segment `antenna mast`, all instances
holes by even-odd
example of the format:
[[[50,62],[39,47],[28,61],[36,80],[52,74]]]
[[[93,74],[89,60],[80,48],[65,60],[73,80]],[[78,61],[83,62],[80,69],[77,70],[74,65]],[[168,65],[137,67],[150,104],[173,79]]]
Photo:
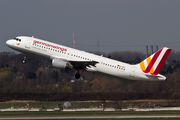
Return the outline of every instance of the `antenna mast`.
[[[97,39],[97,52],[99,52],[99,39]]]
[[[76,47],[75,42],[76,44],[75,38],[75,34],[73,32],[73,46],[74,50]]]

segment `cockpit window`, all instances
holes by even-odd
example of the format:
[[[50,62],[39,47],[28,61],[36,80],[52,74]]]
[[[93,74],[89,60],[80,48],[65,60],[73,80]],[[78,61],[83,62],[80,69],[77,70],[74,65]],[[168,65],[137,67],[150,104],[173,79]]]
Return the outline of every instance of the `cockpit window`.
[[[17,38],[14,38],[14,40],[21,42],[21,39]]]

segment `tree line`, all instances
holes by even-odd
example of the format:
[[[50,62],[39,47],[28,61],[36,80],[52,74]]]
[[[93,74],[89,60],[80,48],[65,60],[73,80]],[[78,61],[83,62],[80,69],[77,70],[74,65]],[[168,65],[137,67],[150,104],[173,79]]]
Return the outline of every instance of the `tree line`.
[[[24,56],[23,54],[17,54],[10,52],[1,52],[0,55],[0,101],[25,99],[26,100],[52,101],[65,101],[69,100],[73,101],[80,100],[116,100],[147,99],[179,99],[180,97],[180,52],[172,51],[169,56],[165,64],[160,72],[167,77],[168,81],[134,81],[111,77],[99,74],[95,74],[84,71],[80,71],[83,78],[83,80],[75,80],[74,78],[75,70],[62,70],[51,67],[51,62],[41,59],[28,56],[25,64],[22,63]],[[121,61],[127,62],[131,64],[135,64],[140,62],[145,59],[145,54],[138,52],[126,51],[120,52],[116,51],[107,54],[95,52],[95,54],[103,55],[107,57]],[[73,79],[76,82],[72,82]]]

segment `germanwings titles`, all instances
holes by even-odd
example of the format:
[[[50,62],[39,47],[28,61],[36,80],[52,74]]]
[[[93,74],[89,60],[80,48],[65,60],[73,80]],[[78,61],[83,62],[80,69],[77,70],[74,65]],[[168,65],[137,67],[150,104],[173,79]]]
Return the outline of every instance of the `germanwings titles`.
[[[146,59],[140,63],[135,65],[131,65],[126,63],[114,60],[101,56],[100,56],[79,50],[71,48],[61,45],[50,42],[36,38],[32,37],[22,36],[20,36],[13,39],[6,41],[7,46],[15,50],[23,53],[26,55],[30,55],[38,57],[49,60],[52,62],[52,66],[61,69],[74,69],[78,72],[75,74],[75,78],[79,80],[80,76],[79,70],[85,70],[91,72],[97,72],[102,73],[121,78],[132,80],[148,80],[153,81],[166,80],[165,76],[159,74],[159,72],[171,51],[171,49],[164,47]],[[23,63],[25,63],[26,57],[24,57]]]

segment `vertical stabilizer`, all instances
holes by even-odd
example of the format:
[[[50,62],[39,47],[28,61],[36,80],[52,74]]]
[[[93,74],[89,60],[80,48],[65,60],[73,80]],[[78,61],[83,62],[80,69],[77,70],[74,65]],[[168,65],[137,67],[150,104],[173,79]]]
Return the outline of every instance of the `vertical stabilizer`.
[[[172,49],[166,48],[168,47],[164,47],[158,51],[150,56],[150,57],[147,58],[139,64],[141,69],[144,73],[150,73],[152,75],[157,75],[162,67],[167,58],[170,53]]]

